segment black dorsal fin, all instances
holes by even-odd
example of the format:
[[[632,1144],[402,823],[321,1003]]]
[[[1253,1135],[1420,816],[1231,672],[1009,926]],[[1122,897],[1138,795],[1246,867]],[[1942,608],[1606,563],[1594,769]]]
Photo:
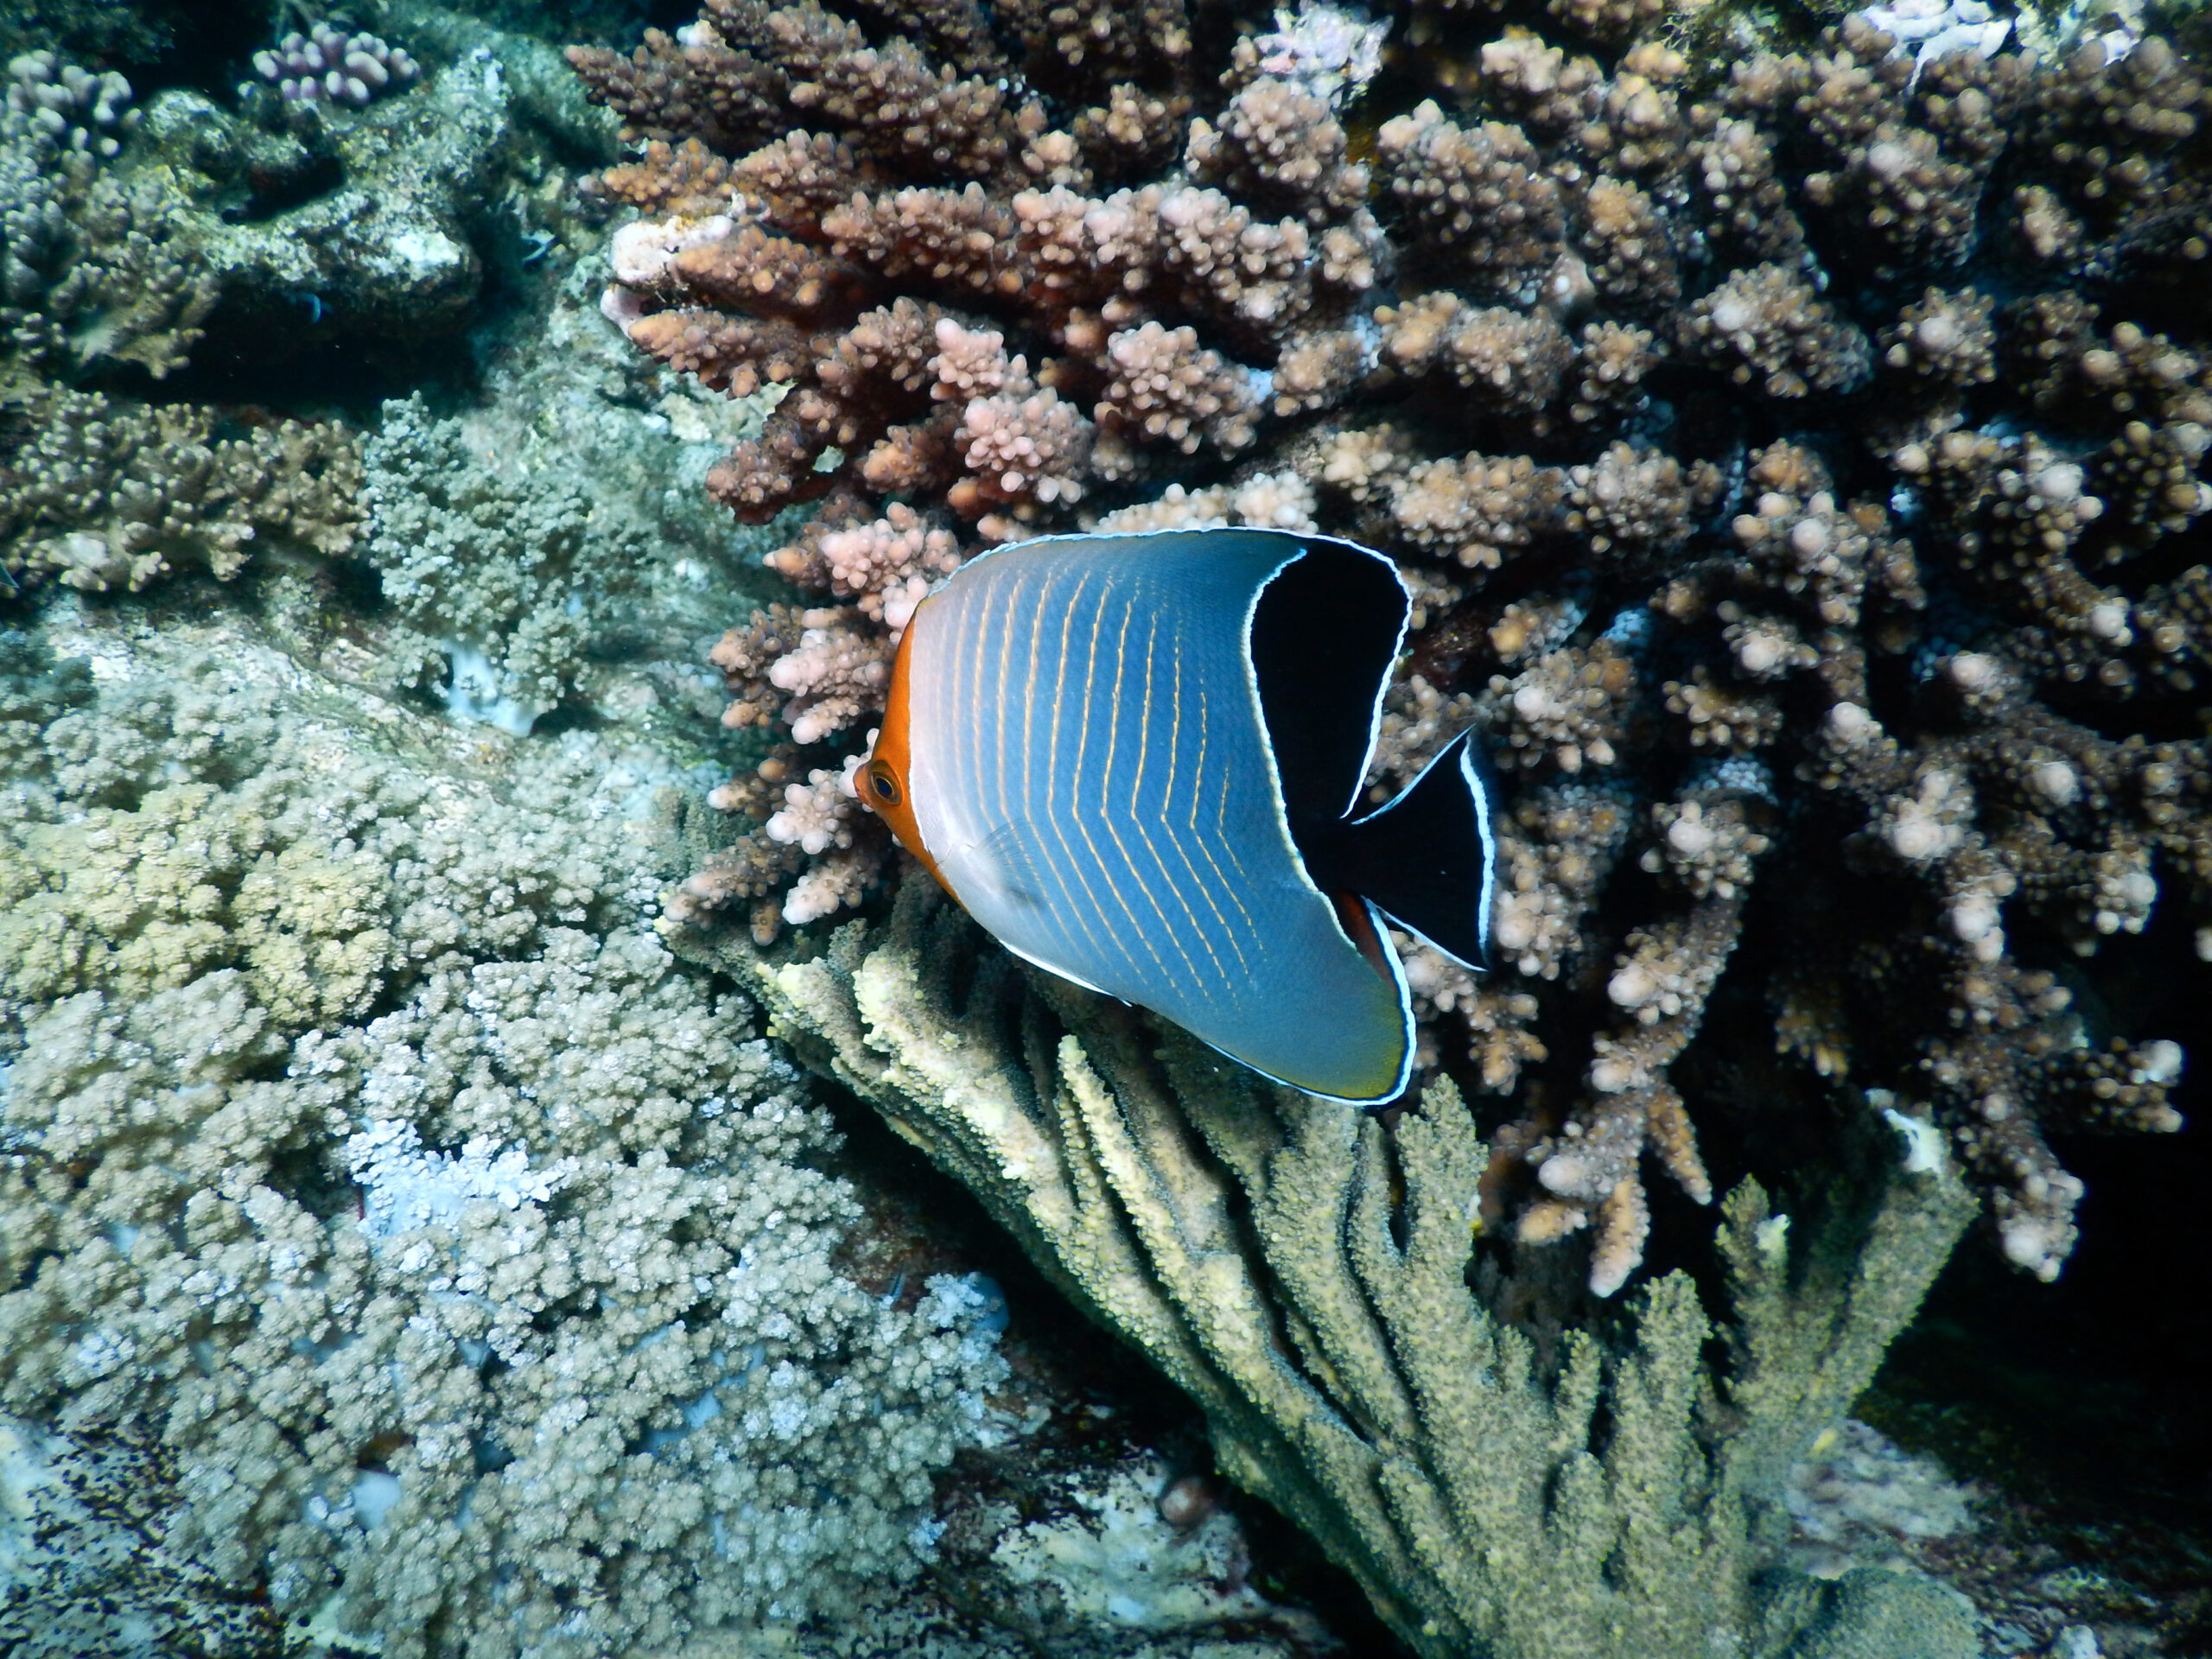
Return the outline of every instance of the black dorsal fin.
[[[1401,643],[1411,605],[1393,565],[1381,556],[1342,543],[1315,539],[1270,580],[1255,601],[1249,643],[1266,727],[1294,838],[1300,840],[1308,823],[1334,823],[1355,812],[1370,756],[1381,699]]]
[[[1394,801],[1365,818],[1313,830],[1300,842],[1311,875],[1325,891],[1355,893],[1369,899],[1392,919],[1470,968],[1487,968],[1496,861],[1492,791],[1471,731],[1455,738]]]

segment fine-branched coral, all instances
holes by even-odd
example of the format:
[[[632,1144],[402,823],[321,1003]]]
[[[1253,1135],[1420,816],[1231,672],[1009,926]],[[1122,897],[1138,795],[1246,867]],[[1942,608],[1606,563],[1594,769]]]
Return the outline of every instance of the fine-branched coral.
[[[0,440],[0,570],[21,589],[50,579],[90,592],[137,591],[163,575],[196,569],[230,581],[256,558],[340,559],[352,550],[360,529],[361,456],[355,438],[335,423],[254,420],[194,404],[143,405],[59,388],[47,391],[5,418],[9,429]]]
[[[664,813],[674,775],[581,735],[512,756],[496,785],[473,772],[476,742],[410,744],[399,710],[320,682],[232,626],[140,639],[54,626],[0,637],[0,722],[11,778],[0,830],[0,1001],[8,1065],[0,1109],[0,1410],[62,1435],[136,1436],[175,1484],[158,1548],[99,1573],[58,1566],[28,1582],[44,1608],[27,1653],[126,1652],[169,1563],[201,1605],[251,1602],[356,1650],[611,1655],[846,1605],[866,1587],[911,1577],[927,1553],[932,1479],[958,1449],[1007,1433],[987,1398],[1004,1380],[992,1292],[969,1278],[919,1275],[887,1295],[854,1281],[835,1259],[861,1219],[854,1189],[821,1167],[839,1137],[791,1066],[756,1036],[751,1002],[680,971],[646,921],[670,866]],[[0,1602],[0,1637],[12,1643],[13,1581]]]
[[[379,572],[383,594],[408,622],[416,639],[387,652],[394,680],[421,682],[443,671],[445,699],[456,712],[520,733],[574,691],[577,663],[594,632],[594,611],[639,559],[639,547],[594,518],[585,489],[571,476],[531,477],[516,467],[502,471],[472,454],[460,422],[436,420],[420,397],[390,403],[362,448],[370,531],[362,550]]]

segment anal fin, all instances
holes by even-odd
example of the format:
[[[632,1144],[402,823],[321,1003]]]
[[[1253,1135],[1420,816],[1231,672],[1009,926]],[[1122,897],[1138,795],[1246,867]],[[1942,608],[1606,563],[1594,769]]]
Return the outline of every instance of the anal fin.
[[[1384,982],[1395,985],[1396,980],[1387,948],[1381,937],[1373,913],[1366,901],[1356,893],[1342,892],[1328,894],[1340,926],[1370,968]]]

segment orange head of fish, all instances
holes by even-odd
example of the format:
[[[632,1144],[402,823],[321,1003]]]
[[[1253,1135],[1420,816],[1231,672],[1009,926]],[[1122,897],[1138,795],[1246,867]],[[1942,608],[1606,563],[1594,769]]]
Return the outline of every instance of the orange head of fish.
[[[884,719],[868,757],[856,772],[856,786],[861,800],[886,822],[898,841],[943,884],[943,878],[920,834],[910,785],[912,684],[914,655],[912,646],[927,601],[910,619],[895,654]]]

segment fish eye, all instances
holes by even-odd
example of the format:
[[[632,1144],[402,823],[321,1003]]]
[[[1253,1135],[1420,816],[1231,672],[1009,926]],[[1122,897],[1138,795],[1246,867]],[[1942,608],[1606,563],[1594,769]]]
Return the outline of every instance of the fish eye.
[[[884,805],[895,806],[900,802],[900,792],[894,776],[888,766],[879,763],[869,766],[868,776],[872,791]]]

